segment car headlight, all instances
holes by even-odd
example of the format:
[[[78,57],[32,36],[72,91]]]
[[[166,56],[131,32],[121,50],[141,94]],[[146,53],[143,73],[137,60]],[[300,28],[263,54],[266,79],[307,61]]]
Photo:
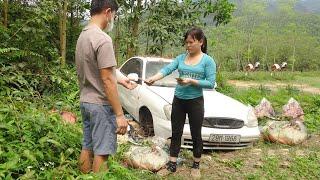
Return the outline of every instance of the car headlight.
[[[163,108],[165,115],[167,119],[167,120],[171,121],[171,117],[172,105],[168,104],[169,105],[165,105]]]
[[[248,114],[247,119],[248,121],[246,125],[248,127],[256,127],[258,126],[258,122],[257,117],[256,117],[254,108],[252,106],[248,105],[249,111],[248,109]]]

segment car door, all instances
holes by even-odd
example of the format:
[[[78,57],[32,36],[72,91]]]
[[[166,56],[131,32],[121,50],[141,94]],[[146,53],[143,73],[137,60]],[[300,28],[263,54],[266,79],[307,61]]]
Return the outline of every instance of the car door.
[[[141,59],[137,58],[133,58],[129,60],[119,69],[121,73],[122,73],[126,76],[131,73],[136,73],[140,79],[139,79],[137,83],[138,85],[135,89],[131,90],[129,90],[123,87],[124,86],[119,86],[120,99],[121,99],[122,104],[126,111],[132,115],[135,119],[138,119],[139,115],[139,91],[141,87],[142,83],[141,78],[142,78],[143,66],[143,62]]]

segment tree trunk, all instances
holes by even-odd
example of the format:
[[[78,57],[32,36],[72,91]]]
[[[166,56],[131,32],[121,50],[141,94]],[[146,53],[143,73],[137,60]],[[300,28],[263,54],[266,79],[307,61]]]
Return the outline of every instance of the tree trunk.
[[[266,67],[267,60],[268,50],[268,35],[266,32],[265,46],[265,55],[263,59],[262,66],[262,70],[266,70],[265,66]]]
[[[145,53],[146,55],[149,54],[149,27],[147,27],[147,31],[146,35],[147,33],[146,42],[146,46]]]
[[[62,67],[64,67],[66,63],[66,33],[67,27],[66,29],[67,21],[67,10],[68,4],[67,0],[63,0],[60,7],[60,23],[59,21],[60,29],[60,54],[61,52],[60,63]]]
[[[244,69],[242,62],[242,58],[239,58],[240,66],[241,71],[245,70]]]
[[[241,62],[239,50],[237,52],[237,71],[241,71]]]
[[[76,8],[76,18],[75,27],[79,27],[80,25],[80,19],[79,14],[79,10],[80,6],[79,8],[80,5],[77,5]]]
[[[116,31],[114,45],[115,56],[118,66],[120,65],[119,62],[120,55],[119,57],[120,49],[120,19],[118,16],[116,27]]]
[[[216,33],[218,34],[214,37],[216,37],[215,50],[216,48],[215,57],[218,59],[220,59],[219,54],[220,56],[219,51],[220,37],[220,33]]]
[[[150,51],[149,50],[149,46],[150,46],[149,42],[150,36],[149,37],[150,31],[149,23],[147,23],[147,29],[146,36],[147,34],[146,42],[147,44],[146,45],[145,54],[148,55]],[[148,0],[145,0],[145,7],[146,9],[150,9],[149,12],[150,10],[150,16],[147,17],[149,18],[151,16],[152,18],[153,14],[153,11],[151,7],[155,4],[152,4],[155,2],[151,0],[151,2],[149,6],[148,4]]]
[[[162,57],[163,56],[164,44],[163,40],[161,38],[160,42],[161,40],[160,44],[161,42],[161,47],[160,56]]]
[[[4,0],[3,3],[3,24],[6,29],[8,26],[8,0]]]
[[[74,43],[74,34],[73,30],[74,31],[75,15],[74,13],[75,9],[74,3],[71,1],[70,8],[71,6],[70,11],[70,29],[68,33],[70,37],[70,41],[68,42],[73,43]]]
[[[142,6],[142,0],[137,0],[137,6],[134,8],[133,9],[134,12],[133,13],[135,14],[132,22],[132,27],[131,32],[133,39],[133,41],[137,40],[139,35],[139,29],[140,17]],[[127,55],[128,57],[129,58],[133,56],[138,53],[138,49],[136,44],[132,42],[132,43],[129,44],[128,53]]]
[[[268,47],[266,43],[265,48],[265,53],[264,62],[262,62],[262,68],[263,66],[262,70],[266,70],[266,67],[265,69],[267,62],[267,61]]]
[[[250,51],[251,45],[249,42],[247,50],[247,62],[249,65],[250,61]]]
[[[292,67],[291,71],[293,72],[294,71],[295,61],[295,56],[296,46],[294,41],[293,53],[292,62]]]
[[[58,13],[59,11],[59,41],[60,55],[61,56],[62,39],[62,30],[63,29],[62,25],[63,27],[62,22],[63,24],[62,19],[62,7],[60,3],[58,7],[59,8]],[[60,62],[61,64],[61,59]]]

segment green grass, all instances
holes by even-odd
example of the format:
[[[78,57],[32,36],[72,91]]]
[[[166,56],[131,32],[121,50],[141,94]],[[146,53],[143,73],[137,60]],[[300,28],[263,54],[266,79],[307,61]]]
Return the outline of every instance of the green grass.
[[[296,80],[295,82],[303,84],[307,84],[313,87],[320,88],[320,74],[316,74],[316,73],[314,74],[308,74],[305,76],[298,76],[297,75]]]

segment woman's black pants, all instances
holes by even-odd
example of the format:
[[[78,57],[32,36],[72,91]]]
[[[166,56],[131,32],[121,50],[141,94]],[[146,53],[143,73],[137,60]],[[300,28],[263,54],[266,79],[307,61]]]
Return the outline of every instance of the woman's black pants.
[[[188,115],[190,128],[193,144],[193,156],[196,158],[200,158],[202,153],[203,147],[201,132],[202,125],[204,117],[204,103],[203,96],[197,98],[185,100],[174,97],[172,105],[171,121],[172,133],[170,148],[170,157],[178,157],[181,145],[181,139],[183,131],[187,113]]]

